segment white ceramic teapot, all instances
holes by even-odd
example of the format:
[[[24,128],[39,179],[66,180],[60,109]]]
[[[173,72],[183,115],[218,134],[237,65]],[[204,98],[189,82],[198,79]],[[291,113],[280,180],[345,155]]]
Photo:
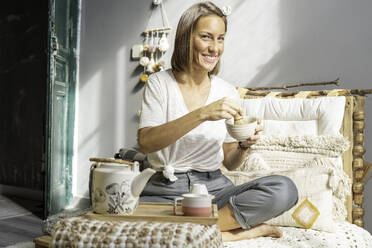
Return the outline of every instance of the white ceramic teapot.
[[[148,168],[141,172],[139,170],[139,166],[138,162],[124,164],[124,162],[113,159],[91,159],[89,160],[99,162],[91,166],[93,176],[92,174],[91,191],[91,199],[93,211],[96,213],[104,214],[129,215],[133,213],[137,208],[139,195],[143,190],[147,182],[156,171],[150,168]]]

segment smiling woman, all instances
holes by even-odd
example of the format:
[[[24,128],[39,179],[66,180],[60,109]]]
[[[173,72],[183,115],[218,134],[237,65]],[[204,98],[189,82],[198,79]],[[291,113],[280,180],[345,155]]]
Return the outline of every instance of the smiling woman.
[[[197,23],[196,27],[193,34],[193,65],[192,69],[195,70],[205,71],[209,72],[213,70],[218,62],[224,50],[224,40],[225,32],[226,28],[222,18],[213,15],[201,18]]]
[[[195,5],[188,9],[181,17],[179,21],[176,33],[173,56],[172,57],[171,62],[173,70],[177,72],[188,71],[192,68],[193,63],[195,39],[196,37],[205,35],[210,36],[207,38],[213,38],[209,32],[215,32],[214,35],[218,35],[219,41],[222,37],[222,44],[223,46],[224,36],[227,30],[227,21],[226,17],[217,6],[207,3],[203,4]],[[210,74],[217,75],[219,71],[219,59],[223,52],[223,48],[217,59],[217,63],[210,72]],[[210,19],[213,19],[214,23],[210,23]],[[223,34],[223,37],[219,36]]]
[[[190,191],[193,184],[205,184],[210,194],[214,195],[213,203],[218,205],[219,213],[218,225],[223,232],[223,241],[230,241],[263,236],[281,237],[280,229],[262,223],[290,209],[297,201],[297,190],[294,184],[289,178],[281,176],[273,176],[262,178],[236,186],[220,172],[221,163],[230,170],[237,168],[246,158],[250,146],[257,141],[260,128],[256,127],[256,133],[239,143],[227,133],[225,120],[233,118],[237,114],[242,115],[239,94],[234,86],[216,76],[219,70],[219,63],[224,50],[224,40],[227,28],[227,19],[220,9],[209,1],[193,5],[193,6],[184,12],[178,24],[172,61],[172,69],[152,74],[149,79],[144,90],[138,134],[138,143],[142,152],[148,155],[148,160],[157,173],[149,180],[140,198],[141,202],[171,202],[176,198]]]

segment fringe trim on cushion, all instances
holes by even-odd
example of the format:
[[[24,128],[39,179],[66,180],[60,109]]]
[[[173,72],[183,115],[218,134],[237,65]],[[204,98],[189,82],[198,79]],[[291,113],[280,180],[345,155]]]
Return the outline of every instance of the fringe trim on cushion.
[[[333,195],[333,203],[332,216],[334,220],[338,221],[342,221],[346,220],[347,216],[347,211],[345,206],[345,202],[342,200],[338,198]]]
[[[244,171],[254,171],[264,170],[268,170],[272,169],[270,167],[259,154],[255,153],[250,153],[252,154],[249,154],[244,162],[237,170]]]
[[[346,138],[341,135],[315,135],[293,136],[288,136],[272,135],[268,136],[262,135],[256,144],[252,145],[250,150],[261,150],[276,151],[297,152],[319,154],[323,154],[328,156],[335,157],[339,156],[345,151],[349,148],[349,142]]]
[[[344,171],[337,168],[337,165],[334,164],[333,161],[327,158],[314,158],[313,160],[308,163],[304,164],[304,167],[317,167],[322,168],[327,170],[331,175],[329,182],[329,186],[333,191],[335,196],[340,199],[342,200],[346,200],[346,197],[351,194],[351,187],[352,183],[350,178],[349,177]]]

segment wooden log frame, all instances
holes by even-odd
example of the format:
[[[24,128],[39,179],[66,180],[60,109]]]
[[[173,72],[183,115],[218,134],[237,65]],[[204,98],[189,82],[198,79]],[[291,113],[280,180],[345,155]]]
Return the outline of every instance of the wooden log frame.
[[[255,88],[245,88],[237,87],[240,98],[251,99],[269,96],[288,99],[291,98],[304,98],[321,97],[346,96],[345,110],[342,128],[340,131],[343,136],[349,139],[351,146],[342,156],[344,170],[352,180],[352,190],[351,195],[346,199],[347,217],[348,221],[362,227],[364,226],[363,215],[364,217],[364,209],[363,205],[364,199],[364,183],[369,171],[372,167],[372,164],[364,161],[363,156],[366,151],[364,144],[365,112],[365,105],[366,95],[372,94],[372,89],[339,89],[312,91],[271,91],[267,90],[263,91]],[[272,87],[275,89],[280,89],[280,87]],[[305,86],[305,84],[301,84],[297,86]],[[289,88],[287,85],[284,89]]]
[[[359,226],[363,227],[364,225],[363,219],[364,213],[363,203],[364,201],[364,181],[363,181],[365,170],[365,165],[364,161],[363,156],[365,152],[364,143],[364,138],[360,140],[360,136],[364,137],[364,133],[365,109],[365,96],[355,96],[355,101],[353,113],[353,133],[354,137],[353,148],[353,160],[363,161],[362,165],[357,168],[353,168],[354,173],[353,182],[353,198],[352,219],[353,223]]]

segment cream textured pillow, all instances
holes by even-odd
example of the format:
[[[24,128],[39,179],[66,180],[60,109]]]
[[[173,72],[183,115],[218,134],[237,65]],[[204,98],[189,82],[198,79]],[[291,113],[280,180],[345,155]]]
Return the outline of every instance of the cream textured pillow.
[[[307,99],[303,98],[280,99],[275,97],[266,97],[254,99],[241,99],[241,105],[243,110],[243,114],[262,121],[264,128],[263,134],[270,135],[274,134],[287,135],[334,135],[338,134],[342,124],[344,113],[345,101],[345,97],[341,96],[342,97],[324,97]]]
[[[333,228],[334,224],[332,216],[332,211],[333,207],[332,202],[332,191],[329,185],[330,175],[327,171],[321,171],[317,168],[305,168],[282,172],[277,173],[286,176],[292,179],[296,185],[299,193],[299,198],[297,204],[288,211],[277,217],[268,221],[268,224],[276,225],[300,227],[304,228],[304,226],[298,223],[292,215],[302,202],[307,199],[315,206],[319,214],[310,228],[315,230],[333,232]],[[311,212],[307,215],[311,216]],[[306,214],[303,218],[307,217]]]
[[[332,190],[330,186],[330,182],[332,179],[332,175],[329,171],[314,167],[304,168],[288,170],[278,170],[249,172],[225,171],[224,174],[232,180],[237,185],[268,175],[282,175],[291,178],[296,185],[299,193],[298,203],[288,211],[279,216],[268,221],[268,224],[284,226],[292,226],[304,228],[304,226],[299,224],[292,216],[293,213],[302,202],[307,199],[314,205],[319,213],[319,215],[315,220],[311,227],[311,229],[322,231],[333,232],[334,222],[332,216]]]
[[[301,135],[292,136],[270,135],[261,135],[260,139],[251,148],[246,160],[238,170],[245,171],[253,171],[262,166],[263,160],[266,165],[263,165],[270,168],[285,169],[304,167],[303,165],[310,162],[315,158],[329,158],[338,169],[342,170],[342,162],[341,155],[349,148],[349,141],[341,135]]]
[[[344,151],[348,149],[349,145],[348,140],[341,135],[308,135],[298,136],[262,135],[256,144],[252,146],[246,160],[237,170],[246,172],[263,171],[269,172],[273,170],[287,170],[301,168],[315,167],[325,169],[334,175],[334,182],[332,187],[333,207],[332,215],[335,220],[345,220],[347,216],[345,204],[346,198],[351,192],[351,180],[345,173],[342,168],[342,161],[341,156]]]

